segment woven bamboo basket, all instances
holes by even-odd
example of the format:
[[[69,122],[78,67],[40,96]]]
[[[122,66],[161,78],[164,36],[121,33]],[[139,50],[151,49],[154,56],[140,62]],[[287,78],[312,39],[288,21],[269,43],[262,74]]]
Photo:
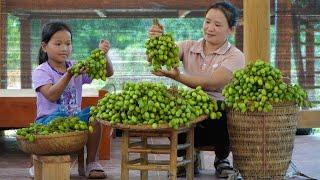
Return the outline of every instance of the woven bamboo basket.
[[[283,179],[285,175],[292,157],[293,146],[295,134],[297,128],[298,116],[298,107],[294,104],[289,103],[285,104],[279,104],[273,105],[273,109],[269,113],[252,112],[242,113],[238,111],[229,110],[227,114],[228,122],[228,128],[232,153],[233,153],[234,167],[237,168],[245,179]]]
[[[88,131],[80,131],[76,132],[71,132],[62,134],[40,135],[36,135],[36,139],[34,142],[30,142],[25,138],[21,136],[16,137],[19,148],[23,151],[27,153],[38,155],[52,155],[67,154],[73,152],[79,151],[82,147],[83,148],[87,141],[88,135]]]

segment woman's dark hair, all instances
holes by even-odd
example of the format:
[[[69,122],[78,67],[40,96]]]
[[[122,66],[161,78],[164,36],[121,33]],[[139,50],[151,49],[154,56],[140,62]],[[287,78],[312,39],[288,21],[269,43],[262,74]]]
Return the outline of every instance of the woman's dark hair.
[[[237,8],[230,3],[228,2],[218,2],[213,4],[206,10],[205,14],[206,16],[209,11],[209,10],[214,9],[220,9],[218,10],[222,11],[226,18],[227,19],[229,28],[235,27],[237,22],[239,18],[239,13]]]
[[[72,39],[72,34],[70,29],[68,25],[63,22],[57,21],[52,21],[54,22],[50,22],[46,24],[45,24],[42,30],[41,39],[41,43],[48,43],[53,35],[57,32],[60,31],[65,30],[69,32],[70,32],[71,36],[71,41]],[[42,47],[40,47],[38,56],[39,64],[39,65],[47,61],[48,59],[47,53],[42,50]]]

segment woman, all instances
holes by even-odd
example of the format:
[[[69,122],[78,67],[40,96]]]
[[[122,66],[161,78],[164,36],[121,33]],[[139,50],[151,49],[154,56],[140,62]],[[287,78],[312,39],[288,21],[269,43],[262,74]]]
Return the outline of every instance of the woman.
[[[234,32],[238,18],[238,11],[233,5],[227,2],[220,2],[212,5],[208,8],[205,14],[205,18],[203,24],[203,38],[197,41],[193,40],[189,40],[178,43],[179,51],[179,57],[183,63],[184,73],[181,73],[177,67],[170,71],[164,70],[159,70],[152,73],[158,76],[164,76],[172,79],[192,88],[200,86],[212,97],[218,101],[219,105],[225,98],[221,95],[223,87],[230,82],[233,76],[233,72],[244,67],[245,61],[243,53],[228,42],[228,36]],[[229,145],[229,137],[227,129],[227,124],[226,115],[224,111],[222,118],[216,121],[210,120],[206,120],[198,124],[195,129],[195,147],[204,146],[214,146],[216,155],[214,164],[216,169],[216,173],[218,177],[225,178],[234,173],[234,169],[230,165],[230,163],[227,158],[230,152]],[[161,36],[163,32],[163,26],[159,25],[152,25],[149,31],[149,37]],[[179,144],[186,140],[184,136],[179,136]]]

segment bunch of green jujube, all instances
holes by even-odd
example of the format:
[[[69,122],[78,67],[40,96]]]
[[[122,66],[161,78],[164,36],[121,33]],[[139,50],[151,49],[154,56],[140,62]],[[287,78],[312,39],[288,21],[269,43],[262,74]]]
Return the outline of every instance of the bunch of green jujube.
[[[81,69],[84,68],[87,70],[87,73],[91,79],[102,79],[104,82],[106,79],[106,68],[107,64],[105,54],[102,50],[98,49],[96,49],[92,51],[90,56],[89,56],[84,60],[82,60],[75,64],[71,67],[71,73],[76,76],[79,75]]]
[[[161,83],[140,82],[142,83],[127,83],[122,92],[116,94],[114,93],[109,93],[103,98],[99,100],[97,106],[91,107],[91,111],[90,111],[92,118],[95,118],[108,121],[112,124],[147,125],[152,125],[153,128],[157,128],[159,124],[168,124],[168,126],[176,129],[180,126],[189,126],[190,121],[194,120],[201,115],[207,115],[213,119],[218,119],[223,115],[218,110],[218,106],[215,100],[211,99],[200,87],[192,90],[187,90],[179,89],[174,87],[168,88]]]
[[[152,67],[154,71],[161,69],[162,69],[162,66],[166,66],[166,70],[170,70],[174,67],[178,67],[180,62],[179,57],[179,49],[174,40],[172,36],[172,33],[169,33],[156,37],[149,38],[145,44],[146,52],[147,55],[150,60],[150,64]],[[155,25],[159,22],[154,22]]]
[[[50,121],[48,125],[32,123],[30,123],[29,127],[23,128],[17,130],[17,135],[25,137],[30,142],[34,142],[36,139],[36,135],[44,135],[59,134],[71,132],[84,131],[88,130],[89,132],[93,132],[93,127],[89,125],[89,126],[85,123],[87,122],[82,121],[77,117],[58,117],[51,121]]]
[[[244,69],[239,70],[234,73],[234,77],[232,81],[223,89],[223,95],[226,99],[225,100],[226,105],[230,108],[244,112],[248,110],[252,112],[256,111],[261,112],[269,112],[273,107],[272,105],[277,103],[292,102],[297,104],[302,107],[311,106],[311,104],[308,100],[307,92],[298,85],[287,85],[284,81],[280,70],[273,67],[270,64],[260,60],[253,63],[249,63]]]

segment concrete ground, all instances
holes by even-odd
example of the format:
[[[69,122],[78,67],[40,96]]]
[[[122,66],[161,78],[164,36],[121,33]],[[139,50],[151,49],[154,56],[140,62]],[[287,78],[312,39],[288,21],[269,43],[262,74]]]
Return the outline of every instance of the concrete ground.
[[[29,155],[22,152],[18,148],[15,140],[14,131],[9,131],[9,133],[5,133],[5,135],[0,137],[0,180],[19,180],[30,179],[28,171],[28,167],[30,167],[30,159]],[[297,170],[307,175],[316,179],[320,179],[320,158],[319,154],[320,150],[320,135],[312,135],[308,136],[296,136],[292,159],[293,162]],[[121,173],[120,165],[121,159],[120,150],[121,138],[116,138],[112,140],[111,160],[101,160],[100,162],[108,176],[108,179],[114,180],[120,179],[120,171]],[[215,171],[213,166],[214,156],[214,152],[205,151],[202,152],[203,162],[203,169],[199,172],[201,172],[200,176],[193,178],[197,180],[212,180],[219,179],[214,174]],[[158,180],[167,179],[167,172],[149,172],[149,179]],[[77,171],[77,162],[75,156],[72,156],[73,158],[71,174],[71,179],[86,179],[86,178],[78,176]],[[130,171],[130,180],[140,179],[140,173],[137,171]],[[289,176],[285,179],[306,179],[300,176]],[[167,139],[152,138],[151,142],[161,141],[165,142]],[[290,167],[288,175],[296,174],[294,170]],[[150,159],[165,158],[155,155],[151,155]],[[181,180],[185,178],[177,178]],[[229,159],[232,159],[231,154]]]

